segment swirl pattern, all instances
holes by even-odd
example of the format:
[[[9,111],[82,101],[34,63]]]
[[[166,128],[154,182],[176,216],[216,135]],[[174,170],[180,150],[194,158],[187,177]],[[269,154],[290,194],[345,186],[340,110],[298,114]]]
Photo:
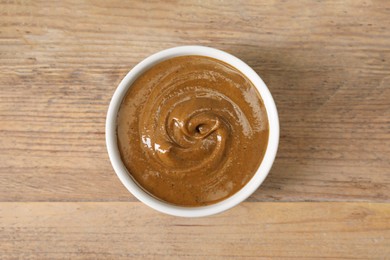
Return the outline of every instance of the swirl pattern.
[[[223,62],[200,56],[187,56],[174,58],[163,62],[146,72],[134,82],[124,100],[118,115],[118,142],[123,161],[131,174],[141,186],[154,196],[177,205],[198,206],[217,202],[235,193],[246,184],[253,175],[262,159],[267,144],[268,134],[268,122],[262,100],[249,80],[236,70]]]

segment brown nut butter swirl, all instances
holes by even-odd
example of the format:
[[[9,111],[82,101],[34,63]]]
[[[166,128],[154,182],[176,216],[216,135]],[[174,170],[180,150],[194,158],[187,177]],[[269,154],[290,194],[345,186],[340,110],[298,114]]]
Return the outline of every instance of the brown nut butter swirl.
[[[118,114],[118,144],[122,159],[132,177],[149,193],[160,199],[173,204],[185,206],[200,206],[215,203],[232,195],[242,188],[254,175],[264,155],[268,140],[268,121],[263,103],[256,89],[244,75],[229,65],[217,60],[200,56],[184,56],[170,59],[156,65],[144,73],[133,83],[124,99]]]

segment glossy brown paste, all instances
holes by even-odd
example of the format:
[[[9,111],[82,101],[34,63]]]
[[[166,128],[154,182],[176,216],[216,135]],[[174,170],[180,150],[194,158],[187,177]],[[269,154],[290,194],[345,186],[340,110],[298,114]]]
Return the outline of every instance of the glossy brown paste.
[[[231,196],[242,188],[254,175],[263,158],[268,143],[269,127],[265,108],[262,100],[252,83],[240,72],[226,63],[214,59],[201,56],[182,56],[163,61],[146,71],[132,84],[121,105],[118,115],[117,124],[118,144],[122,159],[132,177],[148,192],[163,201],[182,206],[201,206],[215,203]]]

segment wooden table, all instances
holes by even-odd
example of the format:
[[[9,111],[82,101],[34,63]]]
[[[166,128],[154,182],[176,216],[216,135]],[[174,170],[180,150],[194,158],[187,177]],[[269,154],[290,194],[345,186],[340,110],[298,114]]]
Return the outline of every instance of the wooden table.
[[[333,258],[390,259],[390,2],[370,0],[300,1],[151,1],[8,1],[0,1],[0,259],[95,259],[148,258],[164,259],[289,258]],[[279,110],[281,126],[280,148],[273,168],[265,182],[247,201],[227,212],[209,218],[187,219],[168,216],[155,212],[139,202],[123,187],[112,169],[106,151],[104,135],[105,115],[111,97],[119,82],[132,67],[150,54],[169,47],[189,44],[207,45],[227,51],[245,61],[259,73],[273,94]]]

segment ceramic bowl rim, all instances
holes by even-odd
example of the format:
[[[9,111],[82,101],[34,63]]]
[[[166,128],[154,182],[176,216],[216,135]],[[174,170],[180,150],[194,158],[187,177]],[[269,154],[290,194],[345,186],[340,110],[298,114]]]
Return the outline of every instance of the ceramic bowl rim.
[[[226,52],[214,48],[202,46],[180,46],[160,51],[148,57],[139,63],[132,69],[127,74],[119,84],[111,100],[108,110],[106,120],[106,143],[107,149],[112,166],[118,177],[124,186],[139,200],[150,207],[160,212],[176,216],[187,217],[197,217],[208,216],[222,212],[231,208],[237,205],[246,199],[258,189],[268,174],[276,157],[279,141],[279,121],[277,109],[273,98],[269,90],[263,81],[254,70],[240,59]],[[152,196],[141,188],[133,179],[128,172],[121,159],[117,144],[117,136],[116,132],[117,120],[117,114],[122,101],[129,88],[136,79],[144,72],[156,64],[163,61],[175,57],[189,55],[196,55],[209,57],[220,60],[231,65],[243,73],[253,84],[256,87],[262,98],[267,112],[269,123],[269,138],[267,148],[263,159],[257,171],[250,181],[239,191],[232,196],[218,203],[206,206],[196,207],[185,207],[173,205],[162,201]]]

